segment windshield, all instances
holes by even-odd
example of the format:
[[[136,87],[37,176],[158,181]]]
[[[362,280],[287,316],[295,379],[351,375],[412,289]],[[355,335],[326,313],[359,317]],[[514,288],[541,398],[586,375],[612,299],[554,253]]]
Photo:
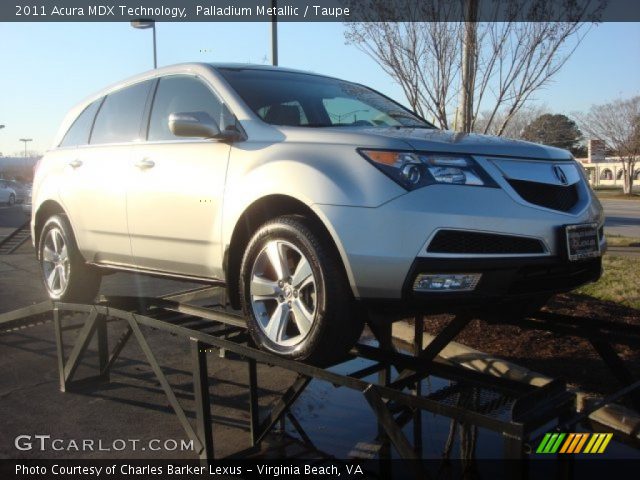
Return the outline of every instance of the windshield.
[[[218,70],[254,112],[267,123],[278,125],[310,127],[361,126],[372,127],[390,127],[435,128],[402,106],[377,92],[361,85],[326,77],[308,74],[280,71],[238,68],[219,68]]]

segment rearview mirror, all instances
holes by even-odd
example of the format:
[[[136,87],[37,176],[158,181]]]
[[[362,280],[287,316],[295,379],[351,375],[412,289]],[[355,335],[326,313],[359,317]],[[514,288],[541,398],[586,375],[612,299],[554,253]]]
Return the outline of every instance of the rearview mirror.
[[[219,126],[211,116],[205,112],[183,112],[181,113],[173,113],[169,115],[168,121],[169,129],[175,136],[184,137],[215,138],[221,138],[222,136]]]

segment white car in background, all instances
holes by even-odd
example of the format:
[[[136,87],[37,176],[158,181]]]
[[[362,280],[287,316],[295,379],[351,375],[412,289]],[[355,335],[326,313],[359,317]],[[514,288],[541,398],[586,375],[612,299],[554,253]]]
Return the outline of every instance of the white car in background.
[[[12,206],[16,203],[17,198],[17,194],[15,190],[10,186],[10,182],[5,180],[0,179],[0,204],[4,204]]]

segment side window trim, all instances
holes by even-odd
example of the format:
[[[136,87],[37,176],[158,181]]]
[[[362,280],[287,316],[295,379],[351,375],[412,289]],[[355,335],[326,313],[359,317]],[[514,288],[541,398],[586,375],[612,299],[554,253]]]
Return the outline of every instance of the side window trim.
[[[148,137],[151,119],[151,114],[153,109],[153,105],[155,101],[156,93],[159,87],[160,80],[165,77],[157,77],[153,79],[153,83],[150,88],[145,105],[144,110],[143,116],[140,127],[139,138],[144,142],[148,141]]]
[[[91,141],[96,120],[101,110],[106,98],[106,95],[99,100],[100,103],[97,110],[93,117],[91,124],[90,131],[89,129],[89,134],[86,145],[91,145]]]

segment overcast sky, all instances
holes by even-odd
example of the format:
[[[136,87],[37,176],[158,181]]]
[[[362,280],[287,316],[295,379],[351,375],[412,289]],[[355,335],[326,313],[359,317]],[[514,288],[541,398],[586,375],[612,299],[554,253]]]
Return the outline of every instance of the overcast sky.
[[[133,30],[127,23],[0,23],[0,123],[7,126],[0,130],[0,152],[6,156],[22,151],[24,145],[18,140],[23,137],[34,138],[29,148],[42,152],[48,148],[66,111],[85,97],[105,86],[152,67],[151,30]],[[536,94],[535,102],[546,105],[552,112],[565,113],[588,109],[589,105],[640,94],[640,23],[606,23],[593,29],[551,85]],[[400,88],[366,55],[353,46],[345,45],[342,23],[282,23],[279,27],[281,65],[330,75],[366,84],[406,104]],[[269,63],[270,39],[268,23],[165,23],[157,25],[159,66],[188,61],[220,61]]]

